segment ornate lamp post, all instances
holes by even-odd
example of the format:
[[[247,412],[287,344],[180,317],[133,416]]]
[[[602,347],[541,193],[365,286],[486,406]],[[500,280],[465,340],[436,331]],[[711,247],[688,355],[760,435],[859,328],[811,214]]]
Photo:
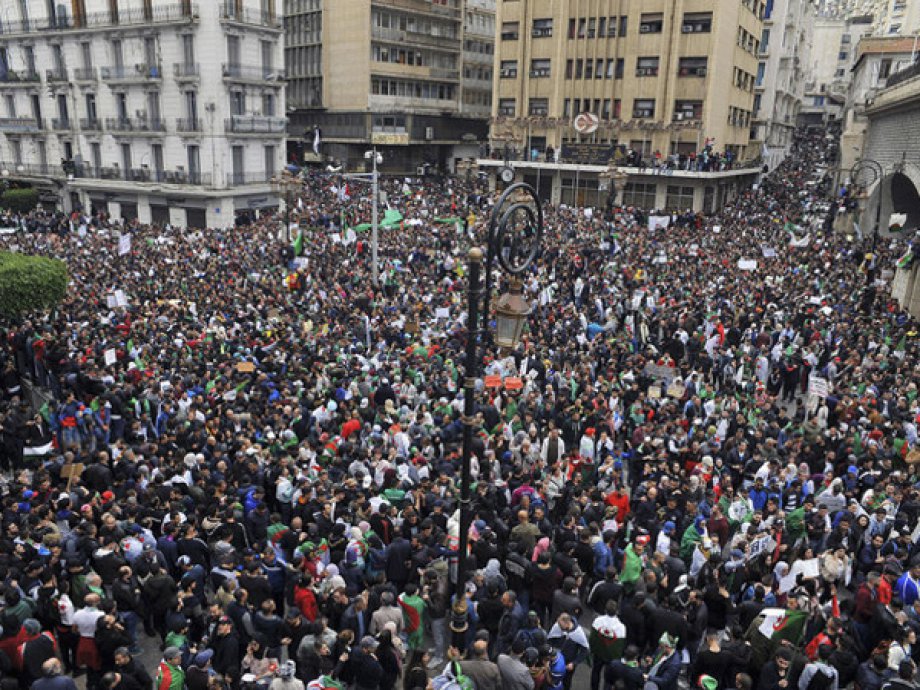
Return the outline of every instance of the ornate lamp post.
[[[284,198],[285,204],[285,226],[286,238],[289,243],[292,241],[292,236],[290,218],[294,192],[300,189],[300,180],[288,170],[284,170],[281,174],[275,176],[270,179],[270,183],[274,191]]]
[[[495,325],[494,342],[499,348],[512,349],[519,343],[531,309],[522,294],[522,275],[529,269],[539,252],[543,234],[543,216],[541,204],[533,187],[520,182],[506,189],[492,210],[485,254],[480,247],[473,247],[468,254],[468,330],[465,357],[463,432],[458,566],[451,623],[455,646],[462,649],[468,626],[465,590],[468,541],[471,522],[471,465],[475,410],[475,383],[481,374],[482,354],[481,347],[485,347],[492,288],[492,274],[495,262],[511,279],[509,290],[498,298],[494,309]],[[485,259],[485,281],[481,276]]]

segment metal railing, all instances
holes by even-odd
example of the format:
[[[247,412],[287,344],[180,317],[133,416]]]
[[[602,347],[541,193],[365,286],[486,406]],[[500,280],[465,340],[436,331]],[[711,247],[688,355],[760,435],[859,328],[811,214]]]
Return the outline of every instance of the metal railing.
[[[179,132],[202,132],[202,119],[178,118],[176,120],[176,130]]]
[[[908,80],[916,76],[920,75],[920,61],[917,61],[908,67],[892,74],[887,77],[886,86],[889,87],[893,86]]]
[[[166,132],[165,122],[161,119],[139,118],[106,118],[106,129],[115,132]]]
[[[0,131],[11,132],[32,132],[42,130],[42,125],[41,121],[35,118],[28,118],[14,117],[12,118],[0,118]]]
[[[119,167],[98,167],[84,164],[76,167],[75,172],[75,177],[92,179],[121,180],[126,181],[199,186],[212,186],[212,178],[210,174],[192,173],[182,170],[154,170],[147,168],[133,168],[126,170]]]
[[[385,7],[405,9],[415,12],[420,12],[455,19],[459,19],[461,15],[461,11],[458,7],[439,4],[424,0],[373,0],[373,4]]]
[[[98,77],[98,70],[94,67],[83,67],[73,69],[73,77],[75,81],[95,81]]]
[[[43,163],[36,164],[16,163],[3,160],[0,164],[0,170],[7,171],[14,176],[46,176],[63,177],[64,173],[62,166]]]
[[[51,121],[51,129],[57,131],[68,130],[72,129],[72,121],[68,118],[53,118]]]
[[[157,24],[198,21],[198,4],[186,0],[174,4],[148,8],[124,9],[114,12],[104,11],[79,15],[50,18],[3,21],[0,25],[0,37],[40,32],[44,33],[60,31],[113,28]]]
[[[262,172],[234,172],[226,174],[226,184],[231,187],[254,184],[263,184],[269,182],[273,175],[264,171]]]
[[[174,76],[178,79],[185,79],[198,78],[200,75],[199,63],[174,63]]]
[[[132,65],[110,66],[100,67],[101,78],[106,81],[138,80],[142,81],[153,80],[160,80],[162,77],[162,72],[159,65],[149,65],[142,63]]]
[[[69,80],[66,68],[60,67],[61,68],[46,69],[46,81],[50,83],[53,82],[65,82]]]
[[[247,7],[237,7],[233,0],[227,0],[221,8],[220,15],[221,21],[227,22],[231,22],[280,30],[282,27],[282,22],[281,18],[277,13],[265,12]]]
[[[0,84],[14,84],[18,83],[27,84],[31,84],[41,81],[38,72],[29,70],[13,71],[15,70],[8,70],[6,74],[0,77]]]
[[[237,79],[249,81],[283,81],[285,78],[285,72],[283,68],[250,67],[238,64],[230,64],[224,63],[222,66],[222,74],[224,78],[231,79]]]
[[[80,126],[81,130],[88,131],[102,131],[103,127],[102,122],[99,118],[80,118]]]
[[[283,134],[286,130],[287,122],[286,118],[269,117],[261,116],[235,116],[225,119],[225,131],[240,134]]]

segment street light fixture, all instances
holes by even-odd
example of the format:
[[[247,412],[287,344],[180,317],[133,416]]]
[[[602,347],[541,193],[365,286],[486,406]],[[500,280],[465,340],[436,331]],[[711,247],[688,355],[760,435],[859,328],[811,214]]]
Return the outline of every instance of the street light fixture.
[[[488,230],[486,252],[477,246],[470,249],[468,256],[468,323],[465,357],[463,431],[463,450],[461,476],[459,543],[456,584],[450,625],[456,647],[464,648],[468,623],[465,593],[467,552],[471,519],[471,465],[475,418],[475,385],[481,373],[482,357],[480,342],[485,346],[492,287],[492,274],[495,263],[511,277],[509,290],[498,299],[495,305],[495,345],[506,350],[513,350],[521,340],[530,310],[522,292],[522,275],[530,268],[540,251],[543,234],[543,215],[541,205],[535,189],[526,183],[517,183],[507,188],[493,208]],[[485,258],[485,282],[480,281]]]
[[[383,156],[375,149],[364,152],[364,156],[366,160],[372,160],[372,193],[373,197],[372,214],[372,236],[371,240],[372,256],[372,282],[375,287],[379,287],[379,267],[378,262],[379,242],[378,235],[379,231],[378,224],[379,180],[378,165],[383,164]]]
[[[290,219],[293,196],[293,192],[299,189],[300,185],[300,180],[286,169],[282,174],[274,176],[270,179],[270,183],[274,191],[283,196],[285,203],[285,218],[286,238],[289,244],[292,240],[292,235]]]
[[[869,187],[877,182],[881,184],[884,175],[882,165],[878,162],[871,159],[861,158],[855,162],[850,171],[850,179],[852,183],[864,190],[867,196],[866,200],[867,204],[869,199],[868,193]],[[879,187],[879,192],[874,221],[872,243],[871,248],[874,253],[879,231],[881,217],[882,195],[881,187]],[[860,178],[866,173],[869,173],[872,177],[864,183],[860,182]]]

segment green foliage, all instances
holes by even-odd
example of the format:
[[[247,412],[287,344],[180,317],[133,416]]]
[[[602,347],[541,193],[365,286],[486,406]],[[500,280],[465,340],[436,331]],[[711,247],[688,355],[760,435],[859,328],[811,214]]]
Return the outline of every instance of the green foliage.
[[[18,212],[23,213],[28,212],[35,208],[39,201],[39,191],[33,188],[16,188],[6,190],[0,197],[0,207],[8,209],[14,212]]]
[[[36,256],[30,256],[7,252],[0,252],[0,316],[16,316],[52,308],[62,300],[66,292],[68,277],[66,264],[59,260]]]

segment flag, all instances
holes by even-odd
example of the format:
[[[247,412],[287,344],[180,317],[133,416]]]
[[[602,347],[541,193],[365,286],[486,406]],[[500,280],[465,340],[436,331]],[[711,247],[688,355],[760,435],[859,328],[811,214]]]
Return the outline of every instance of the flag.
[[[128,254],[131,250],[131,235],[126,233],[121,235],[120,234],[118,247],[119,255],[122,256]]]
[[[806,611],[769,608],[763,611],[761,615],[762,619],[756,631],[772,642],[786,640],[796,645],[800,643],[804,630],[805,623],[808,615]]]
[[[321,677],[308,683],[305,690],[344,690],[345,685],[328,675],[322,675]]]
[[[897,268],[902,269],[909,269],[913,261],[913,251],[909,248],[905,254],[898,260],[897,264]]]
[[[297,237],[293,243],[293,248],[295,257],[300,257],[303,252],[303,239],[304,239],[302,230],[298,233]]]
[[[589,648],[592,658],[599,661],[606,662],[621,658],[625,646],[626,640],[625,636],[618,635],[616,630],[608,626],[603,626],[600,631],[592,625],[589,635]]]
[[[319,127],[314,127],[314,137],[312,146],[314,154],[319,155],[320,151],[321,143],[321,131]]]
[[[410,595],[403,593],[398,598],[399,605],[403,612],[404,618],[404,629],[408,636],[408,644],[410,649],[422,649],[424,634],[423,618],[425,607],[425,603],[423,599],[416,594]]]

